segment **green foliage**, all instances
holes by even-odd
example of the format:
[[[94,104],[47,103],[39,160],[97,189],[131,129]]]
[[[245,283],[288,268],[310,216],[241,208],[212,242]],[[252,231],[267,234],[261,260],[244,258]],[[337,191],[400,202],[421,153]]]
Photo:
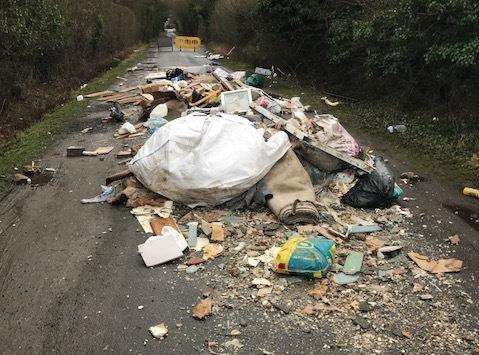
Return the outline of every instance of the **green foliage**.
[[[168,4],[176,24],[177,32],[182,35],[199,35],[203,40],[207,40],[208,35],[207,30],[209,25],[210,17],[214,9],[217,0],[170,0]]]
[[[210,36],[214,39],[221,39],[221,41],[236,47],[236,50],[243,52],[254,47],[256,42],[256,34],[253,28],[257,28],[257,22],[255,14],[251,10],[254,6],[257,0],[218,0],[210,19]]]
[[[105,32],[105,22],[103,18],[100,14],[97,14],[95,18],[94,27],[93,26],[93,31],[90,42],[90,46],[92,50],[98,50],[100,47],[102,43],[104,43],[106,35]]]
[[[7,3],[0,8],[0,42],[2,50],[6,55],[16,55],[18,59],[22,60],[28,57],[36,57],[49,54],[59,49],[63,46],[67,45],[66,26],[65,19],[58,5],[52,3],[48,0],[36,0],[30,1],[26,6],[24,1],[14,0],[3,0]]]
[[[359,97],[375,97],[394,96],[411,107],[419,105],[425,107],[444,106],[464,108],[464,113],[476,112],[479,107],[479,2],[475,0],[354,0],[350,1],[324,0],[216,0],[213,7],[204,7],[205,1],[176,0],[172,6],[178,21],[190,32],[194,30],[198,13],[209,9],[209,17],[210,40],[230,47],[237,46],[236,53],[253,62],[260,62],[264,65],[277,65],[284,70],[304,76],[311,80]]]
[[[0,9],[0,108],[1,106],[0,136],[11,127],[20,127],[35,117],[23,117],[23,115],[32,116],[42,112],[37,112],[39,97],[46,91],[63,86],[64,92],[90,78],[106,67],[113,56],[139,42],[158,36],[167,17],[167,10],[164,0],[3,0]],[[30,112],[23,108],[31,106]],[[48,103],[42,102],[45,107]]]
[[[108,71],[88,84],[87,88],[71,93],[69,101],[57,107],[49,113],[44,116],[41,121],[33,125],[16,136],[2,143],[0,147],[3,153],[0,157],[0,193],[11,184],[11,174],[14,168],[36,159],[44,152],[47,147],[54,143],[57,138],[57,134],[63,132],[72,122],[72,120],[85,112],[88,104],[86,101],[78,102],[75,97],[79,94],[85,94],[91,92],[106,90],[110,86],[116,81],[118,76],[123,74],[128,68],[135,64],[145,56],[145,48],[142,48],[121,63],[116,67]]]
[[[348,66],[357,70],[361,75],[360,79],[375,86],[380,90],[389,89],[393,82],[396,90],[410,93],[405,98],[410,99],[415,96],[420,99],[441,104],[463,97],[477,95],[477,85],[479,61],[479,4],[474,0],[449,0],[445,1],[427,0],[409,0],[391,1],[381,1],[367,2],[346,13],[336,12],[332,14],[327,34],[329,62],[339,68]]]

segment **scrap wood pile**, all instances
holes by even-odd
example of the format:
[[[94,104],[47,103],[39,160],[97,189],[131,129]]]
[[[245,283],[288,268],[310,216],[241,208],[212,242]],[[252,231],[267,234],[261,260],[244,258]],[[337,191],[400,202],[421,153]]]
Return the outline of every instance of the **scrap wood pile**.
[[[348,325],[341,324],[345,331],[357,327],[367,331],[373,320],[380,327],[387,323],[379,306],[391,307],[393,294],[407,302],[429,299],[439,280],[429,276],[459,271],[463,265],[459,259],[431,260],[425,256],[411,251],[405,255],[402,251],[413,239],[405,223],[413,214],[395,203],[403,193],[383,159],[364,151],[333,115],[315,113],[298,98],[281,98],[243,82],[244,72],[229,73],[224,70],[174,68],[162,74],[147,75],[147,83],[138,87],[148,118],[145,122],[125,122],[119,129],[131,134],[141,127],[146,127],[151,136],[131,153],[133,157],[128,163],[128,171],[109,178],[100,195],[82,202],[105,202],[126,205],[150,237],[137,247],[147,267],[162,264],[187,255],[178,266],[178,270],[213,283],[215,291],[208,294],[206,311],[202,302],[192,315],[201,320],[215,312],[220,317],[225,305],[233,301],[240,305],[250,303],[283,313],[295,324],[318,328],[318,319],[304,319],[323,313],[338,312],[354,321]],[[417,315],[409,314],[399,325],[399,333],[379,332],[386,345],[395,336],[410,338],[411,325],[407,320]],[[292,287],[299,282],[295,277],[281,277],[281,273],[322,279],[314,284],[307,283],[308,291]],[[206,264],[223,256],[220,274]],[[348,341],[360,347],[363,340],[352,336]],[[174,119],[165,120],[172,106],[176,114]],[[356,284],[357,288],[350,292],[340,286]],[[225,344],[211,344],[216,350],[228,348]],[[391,283],[401,285],[394,291]],[[437,312],[454,311],[442,309]]]

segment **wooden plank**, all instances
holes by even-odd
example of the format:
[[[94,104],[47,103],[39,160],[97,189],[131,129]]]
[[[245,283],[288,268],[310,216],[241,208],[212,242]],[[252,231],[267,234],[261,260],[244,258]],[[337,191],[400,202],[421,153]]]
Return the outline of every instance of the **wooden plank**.
[[[238,86],[242,88],[246,86],[241,80],[235,79],[234,78],[233,82],[238,85]]]
[[[223,86],[226,90],[230,91],[234,91],[235,89],[226,79],[219,76],[214,73],[211,74],[223,85]]]
[[[142,97],[134,96],[130,97],[129,97],[117,100],[117,102],[121,104],[134,103],[138,101],[138,100],[142,100]]]
[[[304,132],[295,127],[284,119],[276,115],[259,105],[253,103],[249,106],[276,124],[280,125],[283,129],[291,134],[300,140],[303,140],[306,136]]]
[[[200,85],[203,89],[208,91],[212,90],[212,84],[206,83],[200,83]]]
[[[192,106],[192,107],[200,105],[204,103],[208,103],[210,99],[211,100],[215,98],[219,95],[219,92],[215,91],[212,91],[206,96],[194,103],[191,103],[190,106]]]
[[[135,93],[121,93],[123,94],[118,94],[102,98],[100,98],[97,100],[108,102],[112,102],[130,99],[134,98],[138,99],[139,97],[139,95]]]
[[[85,98],[94,98],[101,97],[109,95],[116,93],[112,91],[102,91],[100,92],[92,93],[84,95]]]
[[[152,84],[147,84],[139,86],[140,91],[144,94],[149,94],[160,91],[164,86],[157,83],[150,83]]]
[[[133,86],[135,87],[128,87],[118,91],[120,92],[118,93],[124,93],[129,92],[134,90],[139,89],[138,86]]]
[[[97,100],[101,101],[110,102],[116,101],[123,98],[129,97],[132,95],[124,94],[115,94],[113,95],[102,97],[97,98]]]
[[[314,147],[319,149],[324,152],[341,160],[366,172],[370,173],[375,169],[365,162],[357,158],[348,155],[324,144],[319,142],[315,142],[314,144],[310,141],[307,143]],[[308,138],[307,134],[292,125],[282,118],[276,115],[264,108],[254,103],[249,106],[261,114],[275,123],[280,125],[282,129],[286,131],[294,136],[300,140],[304,140],[304,138]]]
[[[110,176],[106,178],[106,182],[105,180],[106,185],[110,185],[111,183],[125,178],[131,176],[133,176],[133,173],[129,170],[125,170],[123,171],[118,173]]]
[[[373,167],[362,160],[350,156],[345,153],[341,152],[322,143],[318,142],[313,143],[309,142],[307,143],[317,148],[328,154],[337,158],[368,173],[374,172],[374,167]]]

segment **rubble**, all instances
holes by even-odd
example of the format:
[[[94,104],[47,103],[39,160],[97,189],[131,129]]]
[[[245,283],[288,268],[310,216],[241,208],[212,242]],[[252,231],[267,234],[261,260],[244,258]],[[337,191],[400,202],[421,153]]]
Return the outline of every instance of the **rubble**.
[[[451,244],[456,246],[460,244],[461,239],[460,239],[459,235],[456,234],[454,235],[450,237],[449,236],[449,240]]]
[[[413,252],[409,252],[408,255],[420,268],[431,273],[438,274],[436,273],[456,272],[460,271],[462,267],[463,262],[460,260],[452,258],[448,259],[431,260],[427,257],[417,253]]]
[[[212,314],[213,301],[209,298],[200,301],[193,309],[192,313],[193,317],[201,320],[204,319]]]
[[[126,148],[123,156],[135,155],[127,167],[134,176],[120,178],[100,200],[116,205],[124,204],[140,222],[149,238],[137,247],[146,266],[150,267],[175,260],[175,271],[182,280],[193,279],[212,288],[193,309],[191,315],[197,319],[217,318],[240,314],[245,309],[272,316],[267,320],[320,331],[325,325],[335,329],[334,337],[341,346],[357,347],[368,352],[388,351],[399,337],[409,341],[417,338],[416,312],[431,312],[445,320],[449,309],[446,298],[456,281],[440,274],[462,271],[462,261],[450,258],[434,261],[413,251],[407,220],[414,217],[412,211],[397,204],[403,193],[384,160],[363,149],[334,116],[314,112],[297,98],[281,98],[243,82],[245,75],[207,67],[201,68],[156,68],[154,72],[145,75],[145,84],[116,92],[110,91],[85,95],[86,99],[117,103],[115,111],[122,112],[120,105],[139,105],[142,109],[144,122],[130,123],[145,136],[131,137],[133,131],[119,132],[118,139],[137,139],[142,142],[138,149]],[[236,323],[223,333],[236,338],[225,342],[208,340],[208,348],[236,351],[242,348],[240,324]],[[393,308],[402,308],[404,319],[389,319]],[[445,322],[436,326],[456,336],[457,329],[448,329]],[[334,107],[339,103],[324,98],[326,105]],[[451,237],[451,244],[457,245],[460,239]],[[414,180],[416,176],[404,174],[405,179]],[[397,322],[397,329],[391,329],[391,322]],[[417,302],[431,304],[424,308]],[[436,307],[433,302],[446,302]]]
[[[27,176],[23,174],[17,173],[15,174],[14,175],[14,182],[17,184],[29,184],[31,183],[31,179]]]
[[[86,150],[84,149],[86,148],[82,147],[71,146],[67,148],[67,157],[75,157],[82,156],[83,152]]]
[[[224,248],[219,244],[213,243],[209,243],[202,248],[202,249],[204,253],[203,255],[203,259],[208,260],[214,259],[220,255],[223,252]]]
[[[159,339],[163,339],[168,333],[168,327],[163,323],[153,326],[149,328],[149,331],[153,337]]]
[[[468,187],[465,187],[462,192],[463,192],[463,195],[473,197],[477,199],[479,199],[479,189],[472,188]]]

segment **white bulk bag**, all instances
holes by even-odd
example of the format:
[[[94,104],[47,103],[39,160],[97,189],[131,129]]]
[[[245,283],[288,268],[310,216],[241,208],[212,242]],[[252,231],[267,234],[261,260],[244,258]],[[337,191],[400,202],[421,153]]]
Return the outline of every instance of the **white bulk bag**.
[[[276,133],[266,142],[261,132],[255,129],[247,119],[234,115],[225,114],[209,115],[196,112],[189,115],[174,120],[161,127],[148,139],[129,164],[129,168],[146,187],[172,200],[181,202],[191,207],[217,205],[236,197],[250,188],[263,178],[272,167],[286,152],[291,147],[287,134],[281,131]]]

